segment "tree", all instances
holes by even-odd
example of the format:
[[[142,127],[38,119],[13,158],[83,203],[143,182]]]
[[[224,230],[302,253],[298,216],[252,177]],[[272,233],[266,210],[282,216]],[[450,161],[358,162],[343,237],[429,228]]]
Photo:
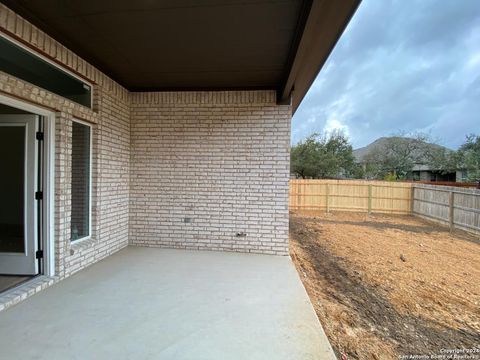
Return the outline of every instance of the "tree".
[[[355,169],[354,156],[353,158],[352,147],[348,139],[344,133],[340,131],[334,131],[325,135],[315,133],[291,148],[291,172],[302,178],[326,178],[349,177]]]
[[[443,147],[439,147],[437,148],[431,149],[429,154],[427,154],[427,158],[429,167],[434,170],[443,175],[456,172],[459,167],[460,161],[460,157],[458,152],[447,149]]]
[[[375,147],[369,154],[365,156],[365,170],[367,178],[372,178],[383,179],[387,177],[396,180],[405,179],[408,173],[411,172],[416,164],[425,162],[425,158],[429,156],[430,150],[428,142],[428,136],[421,133],[415,133],[407,137],[403,134],[389,138],[385,141]]]
[[[320,154],[318,150],[319,146],[315,138],[318,134],[313,134],[291,148],[291,172],[302,178],[315,178],[317,175],[320,162]]]
[[[458,152],[458,156],[459,168],[467,170],[467,181],[480,181],[480,135],[471,134],[467,135],[465,143],[459,148]]]

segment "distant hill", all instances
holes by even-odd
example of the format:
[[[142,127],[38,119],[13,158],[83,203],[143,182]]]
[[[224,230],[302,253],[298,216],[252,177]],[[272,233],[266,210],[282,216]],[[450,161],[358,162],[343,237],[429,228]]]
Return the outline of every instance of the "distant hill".
[[[420,141],[415,139],[406,137],[381,137],[376,140],[368,145],[357,149],[353,150],[353,154],[357,162],[363,162],[367,156],[369,154],[377,147],[381,148],[385,148],[389,142],[394,141],[398,141],[413,142]],[[424,142],[421,142],[425,145],[426,153],[429,150],[436,151],[434,150],[445,149],[448,151],[453,151],[445,147],[437,144]],[[423,154],[415,154],[415,157],[419,159],[419,163],[425,163],[428,161],[424,158],[422,162]]]

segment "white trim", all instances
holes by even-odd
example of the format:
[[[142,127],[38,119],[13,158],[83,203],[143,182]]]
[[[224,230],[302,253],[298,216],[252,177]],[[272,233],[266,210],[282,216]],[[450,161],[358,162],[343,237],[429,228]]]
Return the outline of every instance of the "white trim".
[[[89,214],[88,213],[89,220],[88,235],[78,239],[73,240],[69,239],[71,245],[77,244],[80,242],[85,241],[91,239],[92,235],[92,152],[93,144],[92,140],[93,138],[92,125],[89,123],[75,118],[72,121],[72,144],[73,142],[73,123],[75,122],[82,125],[89,127],[89,189],[88,193],[89,199],[89,208],[88,206]],[[73,176],[72,179],[73,181]]]
[[[1,37],[21,48],[34,56],[35,56],[46,62],[61,71],[71,76],[90,87],[90,107],[78,103],[72,100],[68,99],[61,95],[46,89],[45,90],[50,92],[75,103],[86,107],[93,110],[93,103],[94,95],[93,97],[94,87],[93,83],[77,75],[71,71],[55,62],[15,39],[4,33],[0,33],[0,37]],[[21,81],[29,82],[25,80]]]
[[[55,167],[55,113],[44,108],[0,94],[0,103],[9,106],[30,112],[36,115],[40,115],[45,118],[44,133],[44,177],[43,181],[44,185],[44,199],[43,203],[44,215],[44,237],[43,241],[44,253],[44,276],[55,276],[55,253],[54,249],[55,235],[55,218],[54,214],[55,204],[55,200],[54,196],[55,192],[54,183],[55,175],[54,171]]]
[[[54,226],[55,212],[55,118],[50,118],[45,115],[44,128],[44,177],[43,181],[44,189],[44,199],[48,199],[43,204],[43,208],[44,222],[47,226],[43,228],[44,232],[44,275],[49,276],[55,276],[55,248],[54,244],[55,238],[55,230]],[[47,193],[45,197],[45,192]]]

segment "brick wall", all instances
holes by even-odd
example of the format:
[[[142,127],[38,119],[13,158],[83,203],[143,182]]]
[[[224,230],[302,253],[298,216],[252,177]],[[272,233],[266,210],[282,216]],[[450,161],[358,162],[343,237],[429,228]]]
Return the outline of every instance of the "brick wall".
[[[63,266],[65,276],[72,274],[128,245],[129,197],[130,128],[130,122],[129,103],[98,86],[95,90],[95,105],[97,117],[97,123],[92,125],[92,234],[91,239],[71,244],[71,233],[70,220],[73,196],[71,187],[74,182],[71,178],[72,156],[72,118],[68,116],[62,121],[57,119],[57,131],[65,131],[64,141],[56,144],[57,158],[66,158],[65,164],[61,165],[66,170],[67,178],[62,186],[66,195],[67,203],[66,210],[60,221],[65,224],[64,237],[58,236],[58,241],[63,245],[64,253],[57,259]],[[61,177],[57,176],[57,182]]]
[[[251,252],[286,255],[288,251],[288,191],[290,128],[291,110],[289,106],[276,106],[274,91],[239,91],[231,92],[133,93],[131,108],[130,242],[135,245]]]
[[[55,274],[63,278],[117,251],[128,244],[185,248],[287,254],[288,224],[287,200],[288,188],[290,106],[276,106],[274,91],[193,92],[171,93],[131,93],[71,51],[4,6],[0,3],[0,32],[25,43],[36,51],[93,84],[93,109],[87,108],[0,71],[0,93],[55,111]],[[71,244],[72,170],[72,122],[76,118],[92,125],[92,239]]]

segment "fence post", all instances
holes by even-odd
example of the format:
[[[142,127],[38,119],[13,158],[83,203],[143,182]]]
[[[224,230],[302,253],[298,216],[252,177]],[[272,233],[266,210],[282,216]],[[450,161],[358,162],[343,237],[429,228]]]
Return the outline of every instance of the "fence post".
[[[410,200],[410,212],[412,216],[414,213],[414,207],[415,191],[415,187],[412,183],[411,189]]]
[[[368,185],[368,213],[370,216],[372,209],[372,185]]]
[[[330,190],[328,182],[326,185],[326,212],[328,213],[330,212],[329,203],[329,194]]]
[[[449,217],[450,231],[453,231],[454,227],[454,193],[455,192],[451,191],[449,193]]]
[[[296,210],[300,210],[301,208],[301,196],[300,191],[301,193],[301,187],[299,183],[298,182],[294,182],[295,186],[294,190],[296,194],[296,200],[295,207],[296,205]]]
[[[480,209],[480,194],[476,195],[478,196],[474,196],[475,200],[475,207],[476,209]],[[480,213],[477,213],[476,216],[476,225],[474,225],[479,231],[480,229]],[[479,183],[480,185],[480,182]]]

